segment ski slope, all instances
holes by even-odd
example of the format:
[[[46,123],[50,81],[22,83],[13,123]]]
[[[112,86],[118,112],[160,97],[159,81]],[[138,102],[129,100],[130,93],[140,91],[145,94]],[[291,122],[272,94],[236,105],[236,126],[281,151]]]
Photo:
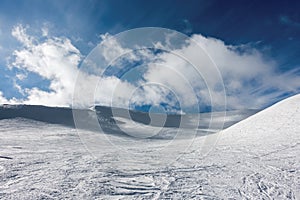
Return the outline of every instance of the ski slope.
[[[189,139],[172,140],[170,144],[168,140],[140,139],[134,140],[111,135],[95,133],[84,129],[79,135],[76,129],[59,125],[20,118],[0,120],[0,199],[150,199],[294,199],[300,199],[300,95],[296,95],[272,106],[224,130],[217,134]],[[202,147],[208,141],[210,137],[219,139],[212,150],[207,154]],[[178,131],[174,128],[166,128],[167,133]],[[94,141],[95,148],[85,141]],[[87,137],[82,145],[82,133]],[[179,131],[183,134],[189,130],[183,129]]]

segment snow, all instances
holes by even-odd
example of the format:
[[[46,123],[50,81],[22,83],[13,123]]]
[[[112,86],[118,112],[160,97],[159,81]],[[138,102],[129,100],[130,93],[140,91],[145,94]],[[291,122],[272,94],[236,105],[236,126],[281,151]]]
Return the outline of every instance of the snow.
[[[272,106],[218,133],[203,137],[182,138],[169,140],[149,139],[140,138],[136,139],[125,138],[83,130],[78,130],[59,125],[51,124],[20,118],[0,120],[0,175],[0,199],[150,199],[296,199],[300,199],[300,103],[300,95],[296,95]],[[164,131],[168,133],[189,134],[187,129],[179,130],[167,127]],[[213,149],[209,146],[209,151],[205,151],[204,145],[215,144]],[[208,143],[217,139],[217,143]],[[126,128],[131,127],[128,123]]]

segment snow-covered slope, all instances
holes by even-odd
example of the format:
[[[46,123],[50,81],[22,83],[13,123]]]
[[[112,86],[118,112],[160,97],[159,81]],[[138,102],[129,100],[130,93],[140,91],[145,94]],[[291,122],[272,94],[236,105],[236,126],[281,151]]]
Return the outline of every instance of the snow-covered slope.
[[[300,183],[300,94],[285,100],[238,123],[218,134],[207,136],[213,138],[219,136],[215,148],[205,157],[201,145],[207,141],[207,137],[198,137],[192,140],[185,139],[175,140],[172,145],[164,146],[169,141],[144,139],[135,140],[104,134],[95,133],[82,130],[82,133],[95,142],[98,152],[87,151],[75,129],[62,126],[18,118],[0,120],[0,199],[59,199],[63,198],[76,199],[230,199],[299,199]],[[169,127],[166,131],[179,131]],[[189,144],[182,152],[180,147]],[[165,147],[163,151],[158,151],[161,147]]]
[[[220,185],[224,185],[224,190],[216,193],[223,193],[225,198],[226,195],[238,198],[243,197],[247,199],[300,199],[300,103],[300,95],[296,95],[280,102],[236,124],[221,132],[221,136],[217,146],[213,152],[207,158],[210,164],[217,163],[224,165],[222,172],[217,177],[221,180],[215,181]],[[210,182],[214,183],[213,177]]]

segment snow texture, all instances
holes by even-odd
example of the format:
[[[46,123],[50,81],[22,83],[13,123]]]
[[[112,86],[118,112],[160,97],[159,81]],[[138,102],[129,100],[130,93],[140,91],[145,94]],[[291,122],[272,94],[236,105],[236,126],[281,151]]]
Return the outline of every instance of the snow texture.
[[[135,145],[126,145],[127,140],[111,135],[95,133],[91,131],[81,130],[89,137],[102,137],[104,146],[98,146],[100,154],[93,154],[80,138],[76,129],[59,125],[46,123],[22,118],[6,119],[0,120],[0,199],[300,199],[300,94],[272,106],[218,133],[207,136],[193,138],[193,143],[183,152],[179,152],[176,147],[188,142],[189,139],[180,139],[173,141],[174,145],[170,145],[166,150],[170,156],[178,153],[178,159],[174,159],[168,164],[160,161],[160,157],[169,156],[155,153],[156,149],[167,141],[163,140],[138,139],[130,143]],[[218,141],[208,155],[204,155],[201,146],[208,137],[214,137],[218,134]],[[114,148],[106,143],[108,137],[111,142],[123,141],[122,148]],[[145,159],[139,160],[139,155]],[[173,131],[171,127],[166,131]]]

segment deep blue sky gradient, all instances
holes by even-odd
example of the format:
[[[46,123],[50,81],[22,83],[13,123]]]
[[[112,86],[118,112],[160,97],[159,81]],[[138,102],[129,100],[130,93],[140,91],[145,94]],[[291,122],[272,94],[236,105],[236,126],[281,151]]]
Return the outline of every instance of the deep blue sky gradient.
[[[0,91],[3,91],[5,97],[21,96],[12,86],[12,77],[15,73],[7,69],[7,59],[14,49],[19,48],[19,43],[11,35],[12,27],[19,23],[30,26],[29,33],[35,35],[34,30],[37,30],[47,23],[51,35],[68,37],[77,48],[86,56],[100,40],[99,35],[106,33],[115,34],[129,29],[149,26],[170,28],[190,35],[198,33],[223,40],[227,44],[250,44],[262,51],[267,58],[274,59],[279,65],[278,70],[284,72],[295,68],[299,68],[300,58],[300,1],[264,1],[254,0],[250,1],[239,0],[219,1],[209,0],[183,1],[166,0],[162,1],[126,0],[89,0],[85,1],[73,0],[25,0],[0,0],[0,44],[1,48],[0,53]],[[31,77],[32,83],[25,83],[27,88],[38,84],[47,86],[47,81],[39,79],[39,77]]]

